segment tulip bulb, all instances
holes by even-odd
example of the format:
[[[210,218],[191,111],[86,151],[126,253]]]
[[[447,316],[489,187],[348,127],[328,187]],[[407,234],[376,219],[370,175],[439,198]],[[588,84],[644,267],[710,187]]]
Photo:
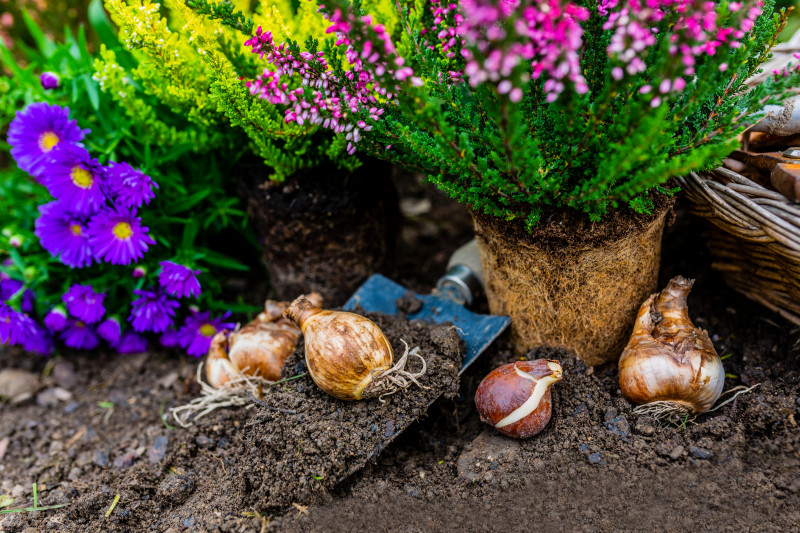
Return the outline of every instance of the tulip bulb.
[[[491,425],[502,434],[515,438],[526,438],[534,436],[544,429],[551,417],[552,407],[550,386],[562,379],[562,368],[558,362],[544,359],[531,361],[521,361],[504,365],[494,370],[483,379],[476,392],[475,402],[482,421]]]
[[[302,295],[285,310],[284,315],[295,323],[303,333],[305,346],[305,359],[310,375],[317,386],[330,395],[343,400],[359,400],[387,396],[414,383],[421,387],[417,380],[425,371],[425,359],[414,353],[422,362],[422,371],[415,373],[406,371],[405,366],[409,353],[407,344],[403,357],[395,365],[392,347],[380,328],[367,318],[350,312],[324,310]]]
[[[700,413],[707,411],[720,396],[724,383],[724,372],[721,360],[717,354],[707,332],[694,326],[688,315],[687,298],[694,281],[679,276],[672,279],[662,293],[652,295],[640,307],[632,335],[619,361],[619,379],[621,392],[631,401],[638,404],[663,403],[683,412]]]
[[[294,352],[301,331],[290,321],[283,317],[283,313],[289,303],[267,300],[263,311],[250,323],[228,335],[227,331],[218,332],[212,340],[207,359],[206,376],[209,384],[218,389],[232,379],[243,373],[252,376],[259,376],[268,381],[277,381],[280,377],[281,369],[286,358]],[[321,306],[321,298],[319,294],[313,293],[308,297],[314,302]]]

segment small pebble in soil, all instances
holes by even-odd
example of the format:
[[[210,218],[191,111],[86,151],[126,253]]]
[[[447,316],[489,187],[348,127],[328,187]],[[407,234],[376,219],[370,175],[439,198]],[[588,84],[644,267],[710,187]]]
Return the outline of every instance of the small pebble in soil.
[[[589,463],[599,465],[605,464],[605,461],[602,456],[600,452],[597,452],[590,454],[587,459],[588,459]]]
[[[36,400],[37,404],[43,407],[55,407],[61,402],[72,400],[72,394],[67,390],[60,387],[51,387],[40,392],[37,396]]]
[[[711,459],[713,456],[713,452],[710,450],[692,445],[689,448],[689,453],[694,457],[698,459]]]
[[[201,448],[211,448],[214,444],[214,440],[206,436],[202,435],[198,435],[195,439],[196,444]]]
[[[73,414],[82,404],[81,402],[71,402],[66,405],[64,409],[64,413],[70,415],[68,414]]]
[[[52,375],[57,385],[63,388],[69,389],[73,387],[77,384],[78,378],[73,364],[67,361],[60,361],[55,364],[52,371]]]
[[[133,465],[136,459],[136,454],[129,452],[119,456],[113,461],[113,465],[117,468],[122,469],[128,468]]]
[[[109,452],[106,450],[95,450],[93,456],[92,462],[97,465],[103,467],[108,466],[109,462]]]
[[[23,530],[28,525],[21,513],[10,513],[0,520],[0,531],[11,533],[17,533]]]
[[[630,426],[624,415],[620,415],[605,421],[605,426],[610,432],[616,435],[626,442],[630,441]]]
[[[33,373],[21,370],[11,369],[5,369],[0,372],[0,397],[10,399],[13,403],[23,401],[31,396],[35,393],[39,386],[38,376]]]
[[[683,454],[685,450],[686,449],[682,446],[678,445],[673,448],[669,454],[669,456],[673,461],[679,459]]]
[[[148,450],[147,455],[151,463],[157,463],[161,461],[165,456],[168,442],[166,435],[157,437],[153,446]]]

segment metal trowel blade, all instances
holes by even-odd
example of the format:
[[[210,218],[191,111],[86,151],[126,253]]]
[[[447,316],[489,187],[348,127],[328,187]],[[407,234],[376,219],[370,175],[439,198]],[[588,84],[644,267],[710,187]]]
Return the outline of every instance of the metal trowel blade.
[[[459,376],[510,324],[510,317],[477,314],[467,310],[464,306],[433,294],[423,295],[412,292],[414,296],[424,303],[418,312],[409,315],[409,319],[431,320],[435,323],[450,322],[456,326],[458,333],[467,346]],[[396,301],[411,291],[380,274],[374,274],[358,289],[344,305],[344,309],[351,311],[359,307],[368,312],[377,312],[392,315],[398,314]]]

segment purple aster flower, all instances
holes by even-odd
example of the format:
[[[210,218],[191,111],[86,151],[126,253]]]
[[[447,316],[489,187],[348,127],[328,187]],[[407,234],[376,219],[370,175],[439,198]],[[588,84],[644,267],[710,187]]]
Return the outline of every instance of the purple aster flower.
[[[147,271],[146,267],[140,266],[136,266],[138,267],[135,267],[132,273],[132,277],[137,279],[142,278],[146,275]]]
[[[148,204],[155,196],[153,189],[159,187],[149,176],[125,162],[113,163],[106,169],[106,179],[109,191],[115,198],[116,203],[125,207],[136,208]]]
[[[35,333],[35,322],[26,315],[14,309],[4,302],[0,302],[0,343],[12,345],[23,343],[31,335]]]
[[[51,331],[57,332],[63,330],[67,324],[67,314],[65,309],[59,306],[51,309],[44,317],[44,325]]]
[[[96,293],[90,285],[73,284],[70,288],[62,297],[68,311],[72,316],[88,323],[93,323],[98,321],[104,315],[105,311],[103,303],[106,295],[102,293]]]
[[[172,324],[175,310],[180,305],[177,301],[168,299],[165,293],[161,291],[149,290],[134,290],[134,294],[140,297],[133,301],[131,306],[132,308],[129,320],[132,324],[135,331],[139,332],[150,331],[157,333],[166,331]]]
[[[204,357],[207,353],[213,336],[219,331],[223,329],[234,329],[235,323],[222,322],[231,314],[229,312],[218,318],[212,319],[209,312],[194,313],[188,317],[179,331],[180,343],[189,355],[196,357]]]
[[[201,287],[196,277],[201,274],[201,270],[193,270],[183,265],[167,261],[160,262],[161,270],[159,274],[159,283],[167,293],[178,297],[199,296],[201,292]]]
[[[136,216],[136,209],[128,210],[121,207],[116,210],[109,210],[103,211],[94,216],[89,224],[89,241],[93,251],[97,257],[115,265],[126,265],[139,260],[148,249],[148,245],[152,245],[156,243],[147,233],[149,228],[141,226],[141,219]]]
[[[69,327],[61,333],[61,337],[67,347],[90,350],[96,348],[99,343],[99,338],[92,328],[82,321],[78,320],[70,321]]]
[[[80,142],[89,130],[81,130],[75,120],[69,121],[69,109],[40,102],[31,104],[22,110],[17,112],[15,119],[10,123],[7,139],[8,143],[12,146],[11,153],[20,169],[29,173],[38,179],[42,176],[47,166],[48,160],[54,148],[72,145],[80,146]]]
[[[40,240],[40,244],[52,255],[59,258],[61,262],[73,268],[82,268],[91,265],[94,259],[87,235],[87,226],[82,217],[65,210],[63,202],[55,201],[39,206],[40,215],[35,221],[35,234]]]
[[[115,345],[119,341],[121,333],[121,327],[120,322],[115,316],[102,321],[97,328],[97,334],[111,345]]]
[[[180,346],[180,337],[179,332],[173,329],[169,329],[162,334],[160,338],[160,342],[163,347],[168,348],[176,348]]]
[[[43,356],[50,356],[53,350],[53,344],[52,339],[48,331],[34,321],[32,333],[23,340],[23,346],[26,351],[36,353]]]
[[[81,146],[67,145],[52,152],[50,160],[41,178],[42,183],[47,187],[53,197],[63,202],[66,207],[77,213],[90,214],[99,210],[105,204],[105,196],[103,192],[103,171],[97,160],[92,158],[87,150]]]
[[[21,292],[19,296],[20,306],[20,310],[24,313],[31,313],[34,308],[34,293],[29,289],[22,291],[24,284],[22,281],[11,279],[5,279],[0,282],[0,301],[9,301]]]
[[[148,344],[146,339],[143,336],[131,331],[127,331],[122,336],[119,342],[115,347],[119,354],[130,354],[146,352],[148,348]]]
[[[48,71],[41,74],[40,78],[40,82],[43,89],[50,90],[58,88],[60,83],[60,79],[58,75],[53,72]]]

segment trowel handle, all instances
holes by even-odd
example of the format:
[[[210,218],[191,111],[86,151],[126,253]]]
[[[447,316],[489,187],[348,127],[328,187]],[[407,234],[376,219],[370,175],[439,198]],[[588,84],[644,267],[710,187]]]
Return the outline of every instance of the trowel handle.
[[[440,294],[467,307],[471,306],[477,298],[483,291],[483,280],[481,262],[476,240],[472,239],[458,249],[452,254],[448,263],[446,274],[439,279],[436,286],[436,291]]]

